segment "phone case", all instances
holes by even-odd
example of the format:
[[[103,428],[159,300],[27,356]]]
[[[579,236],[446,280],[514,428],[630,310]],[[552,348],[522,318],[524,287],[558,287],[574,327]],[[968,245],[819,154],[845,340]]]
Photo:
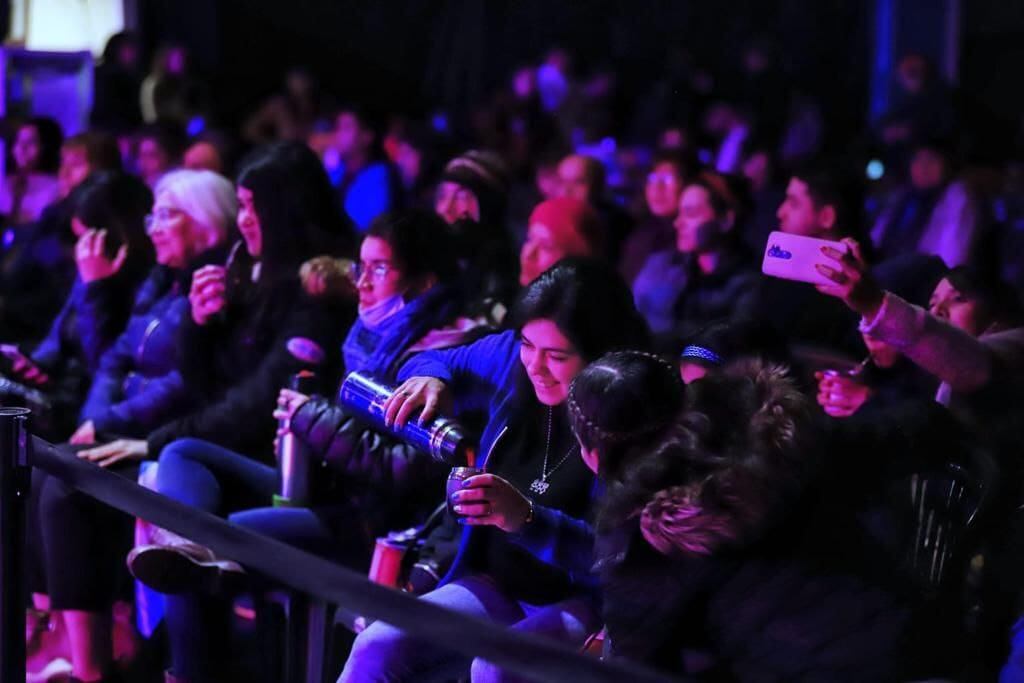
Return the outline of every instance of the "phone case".
[[[829,265],[833,262],[820,251],[823,246],[829,246],[843,253],[847,252],[847,246],[843,243],[776,231],[771,233],[766,244],[762,268],[763,273],[773,277],[815,284],[834,284],[814,267],[817,264]]]

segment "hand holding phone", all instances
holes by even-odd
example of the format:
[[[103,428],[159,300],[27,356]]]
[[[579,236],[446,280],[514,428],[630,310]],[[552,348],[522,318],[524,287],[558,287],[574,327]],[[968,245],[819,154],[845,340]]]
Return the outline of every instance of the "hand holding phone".
[[[82,281],[87,283],[108,278],[117,273],[125,263],[128,254],[127,245],[122,244],[113,255],[109,255],[108,240],[108,230],[88,230],[78,239],[75,249],[75,256],[77,268]]]
[[[821,239],[775,231],[770,234],[765,249],[762,266],[762,273],[773,277],[819,285],[831,285],[836,284],[816,267],[820,264],[828,265],[830,261],[823,253],[822,249],[827,247],[845,254],[849,248],[846,243]]]

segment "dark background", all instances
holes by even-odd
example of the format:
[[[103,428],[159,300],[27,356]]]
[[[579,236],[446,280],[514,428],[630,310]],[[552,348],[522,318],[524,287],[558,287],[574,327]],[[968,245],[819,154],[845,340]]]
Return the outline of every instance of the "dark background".
[[[872,60],[875,0],[586,0],[159,0],[140,2],[140,26],[147,46],[171,39],[183,41],[192,51],[203,74],[214,83],[219,117],[232,124],[278,87],[288,66],[307,65],[338,98],[367,102],[386,111],[419,114],[438,108],[457,110],[479,101],[503,83],[516,65],[537,60],[551,45],[562,44],[577,53],[584,71],[612,63],[622,75],[623,97],[636,97],[660,70],[668,44],[685,44],[698,62],[721,74],[737,67],[741,45],[751,37],[768,36],[774,41],[795,85],[819,97],[834,135],[854,134],[865,122]],[[964,122],[979,132],[976,152],[983,157],[1006,149],[1005,136],[1017,133],[1024,110],[1024,2],[1000,0],[962,0],[959,99]],[[941,40],[935,25],[924,21],[933,0],[900,0],[902,45],[926,50]]]

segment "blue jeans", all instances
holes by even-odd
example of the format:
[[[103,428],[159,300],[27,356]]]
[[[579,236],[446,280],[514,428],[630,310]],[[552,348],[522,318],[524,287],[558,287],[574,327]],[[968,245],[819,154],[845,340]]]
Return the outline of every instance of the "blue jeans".
[[[440,681],[464,676],[470,671],[472,683],[489,683],[518,680],[494,665],[479,659],[470,662],[463,656],[446,651],[436,643],[425,642],[407,635],[397,628],[379,621],[373,623],[357,637],[338,683],[420,681]],[[583,598],[575,598],[559,603],[539,607],[521,603],[502,593],[493,581],[485,576],[467,576],[422,595],[421,599],[457,612],[511,626],[513,630],[531,633],[559,641],[571,647],[582,647],[588,635],[599,628],[600,621],[592,602]]]
[[[367,570],[372,554],[373,540],[366,534],[357,511],[347,504],[309,508],[280,508],[266,507],[246,510],[231,514],[228,519],[235,524],[359,571]]]
[[[246,456],[199,439],[187,438],[172,442],[161,452],[157,474],[157,491],[180,502],[214,514],[225,514],[231,511],[268,504],[277,486],[277,471]],[[216,665],[227,656],[227,648],[222,639],[229,631],[230,604],[228,600],[210,596],[176,595],[167,597],[166,620],[171,650],[171,670],[176,676],[195,683],[221,679]]]

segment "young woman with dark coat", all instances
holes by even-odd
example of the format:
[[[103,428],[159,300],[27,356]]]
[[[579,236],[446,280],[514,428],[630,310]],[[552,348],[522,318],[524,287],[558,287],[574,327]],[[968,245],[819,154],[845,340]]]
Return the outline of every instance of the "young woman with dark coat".
[[[372,541],[378,534],[419,523],[437,505],[436,497],[447,471],[425,453],[367,427],[363,421],[329,398],[304,395],[284,388],[280,393],[276,418],[287,421],[292,432],[334,476],[338,488],[320,503],[343,502],[343,514],[309,514],[308,510],[262,509],[233,514],[232,521],[278,536],[285,518],[310,530],[300,533],[300,545],[364,569]],[[490,331],[464,315],[464,302],[459,293],[459,273],[446,225],[437,215],[420,209],[385,213],[372,222],[361,246],[356,282],[360,311],[341,348],[346,373],[357,372],[392,384],[402,364],[416,353],[458,346]],[[340,523],[350,541],[354,530],[361,532],[357,547],[340,541],[331,529]],[[355,525],[353,514],[363,521]],[[309,547],[309,539],[321,539]]]
[[[569,429],[566,401],[570,382],[587,362],[610,350],[648,345],[646,326],[636,311],[627,287],[610,266],[569,258],[548,269],[526,287],[514,311],[515,329],[455,349],[422,353],[410,360],[398,375],[404,381],[386,407],[388,419],[402,425],[416,413],[428,420],[450,387],[456,406],[487,405],[488,421],[480,441],[478,466],[486,473],[468,478],[454,498],[454,510],[465,527],[457,558],[439,587],[421,598],[435,604],[579,646],[596,624],[589,546],[566,543],[576,528],[584,526],[596,491],[594,477],[577,456],[577,445]],[[472,661],[420,642],[389,625],[375,622],[358,636],[340,681],[395,680],[426,680],[470,674],[475,681],[507,680],[506,675],[485,661]]]
[[[900,593],[871,561],[878,555],[848,512],[831,508],[815,486],[823,466],[811,404],[782,369],[750,361],[715,371],[684,390],[673,365],[643,354],[612,354],[591,365],[577,378],[570,396],[571,415],[584,459],[596,466],[606,486],[596,528],[596,555],[604,601],[604,615],[614,655],[708,680],[901,681],[903,641],[908,631],[909,611]]]

